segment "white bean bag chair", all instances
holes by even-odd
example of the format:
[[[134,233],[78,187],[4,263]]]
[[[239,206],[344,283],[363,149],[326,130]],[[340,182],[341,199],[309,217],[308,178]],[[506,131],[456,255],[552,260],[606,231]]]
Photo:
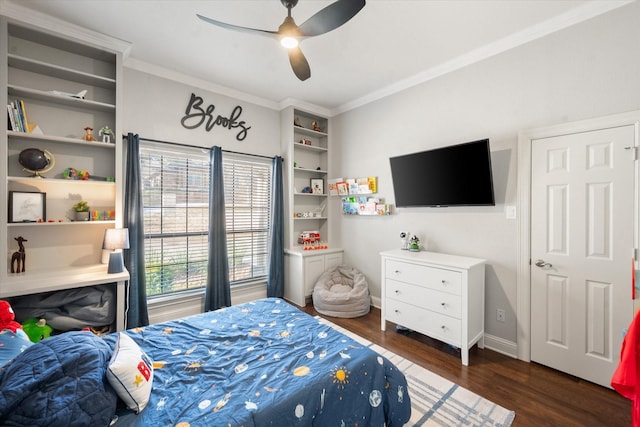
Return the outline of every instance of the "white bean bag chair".
[[[366,314],[370,311],[370,296],[367,282],[363,274],[356,269],[348,266],[337,266],[321,275],[315,285],[312,295],[314,306],[317,312],[329,316],[335,317],[350,318],[362,316]]]

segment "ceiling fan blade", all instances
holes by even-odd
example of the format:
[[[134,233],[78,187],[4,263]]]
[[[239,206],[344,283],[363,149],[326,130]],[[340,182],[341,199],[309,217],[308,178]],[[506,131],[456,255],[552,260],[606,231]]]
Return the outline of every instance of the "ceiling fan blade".
[[[278,38],[279,36],[277,31],[273,31],[257,29],[246,27],[238,26],[231,24],[226,23],[219,21],[203,16],[199,14],[196,14],[198,18],[206,22],[223,28],[241,32],[259,34],[264,35],[269,37]]]
[[[300,33],[305,37],[315,36],[323,34],[333,30],[339,27],[348,21],[360,11],[365,6],[366,0],[338,0],[316,13],[299,26]]]
[[[289,59],[293,70],[295,75],[302,81],[304,81],[310,77],[311,73],[309,64],[307,60],[299,47],[298,47],[288,49]]]

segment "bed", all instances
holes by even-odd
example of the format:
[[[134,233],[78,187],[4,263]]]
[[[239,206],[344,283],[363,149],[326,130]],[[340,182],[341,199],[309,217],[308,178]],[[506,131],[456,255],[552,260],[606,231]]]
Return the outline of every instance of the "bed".
[[[269,298],[121,333],[143,351],[143,361],[153,367],[149,384],[151,390],[144,408],[138,413],[124,405],[121,390],[110,387],[111,380],[98,385],[109,396],[91,397],[103,400],[111,412],[113,394],[120,396],[110,415],[114,426],[283,426],[306,425],[335,426],[402,426],[409,420],[411,409],[405,377],[390,361],[280,299]],[[22,416],[41,409],[28,406],[61,397],[60,387],[53,384],[48,376],[41,385],[37,379],[24,380],[25,365],[35,377],[32,365],[40,352],[32,350],[40,345],[53,347],[57,336],[28,348],[0,371],[0,425],[12,425],[8,421],[16,412]],[[68,341],[89,340],[93,358],[105,374],[110,370],[123,338],[117,333],[99,339],[84,331],[59,335]],[[48,409],[46,420],[20,419],[32,425],[48,425],[55,415]],[[72,425],[79,415],[65,413],[58,425]],[[90,401],[80,409],[86,417],[87,408],[96,412]],[[59,390],[43,399],[38,393]],[[71,363],[75,369],[84,363],[74,359]],[[68,347],[67,342],[61,345],[62,353]],[[20,389],[26,382],[29,392]],[[82,399],[74,397],[74,407]],[[21,364],[23,373],[15,374]]]

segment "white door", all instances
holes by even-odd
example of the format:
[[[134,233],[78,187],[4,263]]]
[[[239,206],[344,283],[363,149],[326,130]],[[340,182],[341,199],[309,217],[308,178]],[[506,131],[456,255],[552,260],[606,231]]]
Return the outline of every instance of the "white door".
[[[627,147],[634,146],[634,126],[619,127],[532,140],[531,200],[531,360],[607,387],[617,365],[624,329],[630,324],[633,314],[632,285],[631,277],[634,240],[634,196],[635,152]]]

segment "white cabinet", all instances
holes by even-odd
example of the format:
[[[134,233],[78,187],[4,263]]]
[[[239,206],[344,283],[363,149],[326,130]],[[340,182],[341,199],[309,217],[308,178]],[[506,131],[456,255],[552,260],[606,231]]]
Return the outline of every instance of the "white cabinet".
[[[484,348],[484,260],[473,258],[430,252],[411,252],[399,249],[381,252],[381,298],[382,302],[381,329],[386,330],[386,320],[460,348],[462,365],[468,365],[468,351],[476,342],[479,348]]]
[[[316,282],[322,273],[334,267],[342,264],[343,258],[343,253],[341,249],[332,249],[312,251],[307,251],[296,249],[291,250],[285,250],[285,270],[287,273],[285,276],[285,287],[284,298],[300,306],[305,306],[307,298],[311,296]]]

